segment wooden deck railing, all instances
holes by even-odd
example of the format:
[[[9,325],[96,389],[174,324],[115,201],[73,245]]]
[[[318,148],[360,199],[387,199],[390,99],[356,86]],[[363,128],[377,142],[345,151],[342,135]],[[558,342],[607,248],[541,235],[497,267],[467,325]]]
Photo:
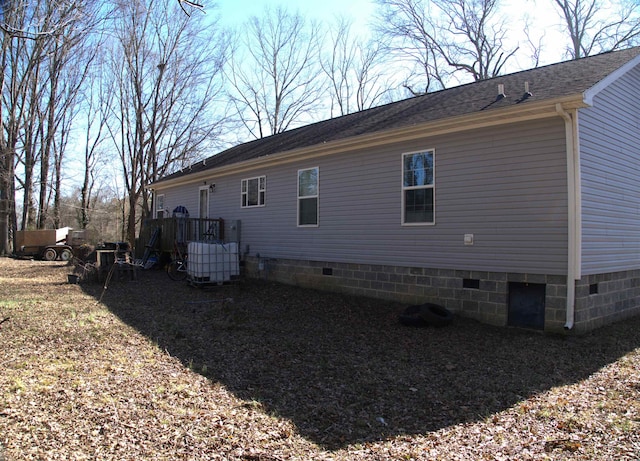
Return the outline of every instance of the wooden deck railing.
[[[214,219],[194,218],[177,218],[172,217],[160,219],[149,219],[145,221],[136,246],[136,256],[141,258],[155,231],[160,228],[160,233],[159,240],[154,247],[160,251],[169,253],[173,251],[175,242],[184,243],[192,241],[224,242],[224,220],[221,218]]]

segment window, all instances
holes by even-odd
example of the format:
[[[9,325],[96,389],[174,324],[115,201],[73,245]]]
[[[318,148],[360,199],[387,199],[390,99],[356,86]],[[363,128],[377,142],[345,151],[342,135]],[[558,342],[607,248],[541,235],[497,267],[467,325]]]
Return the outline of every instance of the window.
[[[298,226],[318,226],[318,220],[319,175],[319,168],[315,167],[298,171]]]
[[[164,201],[165,195],[161,194],[156,196],[156,218],[161,220],[164,216]]]
[[[266,187],[266,176],[261,176],[256,178],[244,179],[241,182],[241,207],[252,207],[263,206],[265,205]]]
[[[403,154],[403,170],[402,203],[403,209],[402,224],[434,224],[434,150],[429,151]]]

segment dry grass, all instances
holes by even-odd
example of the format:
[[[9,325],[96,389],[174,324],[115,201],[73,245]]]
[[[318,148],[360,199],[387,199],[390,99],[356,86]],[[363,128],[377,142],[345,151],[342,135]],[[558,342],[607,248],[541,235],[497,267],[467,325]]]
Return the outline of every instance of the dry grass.
[[[170,281],[163,272],[145,271],[136,282],[114,280],[101,300],[101,284],[68,285],[65,279],[71,268],[62,264],[0,259],[0,319],[11,317],[0,328],[0,460],[198,460],[381,459],[420,460],[640,460],[640,318],[624,322],[583,337],[549,337],[527,332],[493,328],[461,319],[444,329],[412,329],[398,324],[399,304],[325,293],[255,281],[228,286],[201,289]]]

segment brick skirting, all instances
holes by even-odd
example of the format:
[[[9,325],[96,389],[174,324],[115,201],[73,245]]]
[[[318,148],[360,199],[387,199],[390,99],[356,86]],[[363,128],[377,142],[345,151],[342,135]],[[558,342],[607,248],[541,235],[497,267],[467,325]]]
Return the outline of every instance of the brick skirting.
[[[261,278],[293,285],[413,304],[428,302],[435,302],[463,317],[472,318],[485,323],[500,326],[509,325],[509,283],[540,284],[545,285],[544,332],[565,332],[564,327],[566,320],[566,276],[423,268],[262,258],[246,256],[244,261],[245,275],[251,278]],[[587,276],[576,282],[575,324],[573,331],[577,333],[589,331],[615,321],[640,314],[640,270]]]

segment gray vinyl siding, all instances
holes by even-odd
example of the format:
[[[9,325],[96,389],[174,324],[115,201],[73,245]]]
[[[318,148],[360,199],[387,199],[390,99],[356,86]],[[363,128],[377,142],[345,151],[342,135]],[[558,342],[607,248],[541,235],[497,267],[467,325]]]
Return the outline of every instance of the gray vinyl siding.
[[[432,137],[398,146],[325,157],[273,167],[266,167],[239,174],[215,177],[216,189],[211,198],[211,216],[242,221],[241,252],[268,258],[275,258],[502,272],[566,274],[567,217],[565,147],[563,121],[558,118],[469,132],[463,135]],[[435,149],[435,224],[420,226],[401,225],[402,153]],[[297,170],[319,166],[319,227],[303,228],[297,227]],[[241,179],[266,175],[266,203],[265,207],[241,208]],[[197,185],[180,187],[179,195],[188,208],[197,206]],[[474,246],[463,245],[464,234],[474,234]],[[179,204],[167,189],[165,201],[173,207]],[[193,189],[194,205],[186,205],[191,196],[187,189]]]
[[[582,271],[585,275],[636,269],[640,268],[640,107],[636,96],[640,90],[640,69],[635,68],[607,88],[595,98],[593,107],[583,110],[579,113],[582,187]]]
[[[160,189],[155,192],[165,195],[164,203],[165,217],[171,217],[173,210],[178,206],[185,206],[189,212],[191,217],[197,217],[198,209],[199,191],[199,187],[202,183],[192,185],[179,187],[172,187]]]

